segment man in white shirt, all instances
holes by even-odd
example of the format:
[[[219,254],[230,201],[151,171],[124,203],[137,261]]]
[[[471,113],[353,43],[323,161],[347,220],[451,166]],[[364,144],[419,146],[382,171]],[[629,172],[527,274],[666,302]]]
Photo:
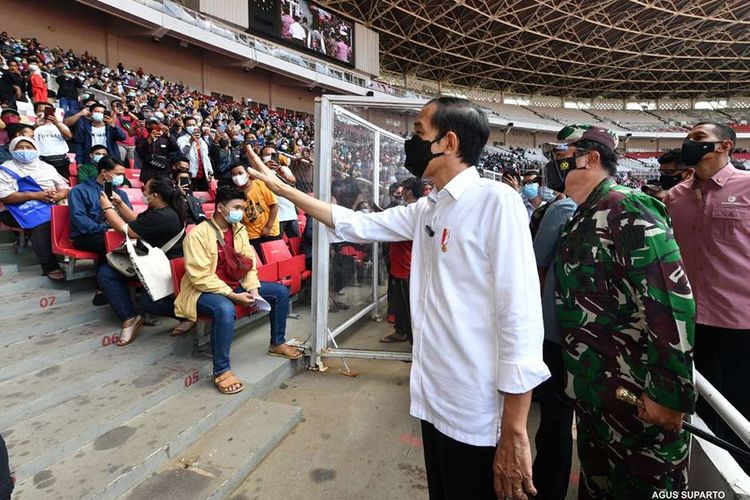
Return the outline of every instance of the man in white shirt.
[[[306,31],[302,24],[301,24],[299,16],[295,16],[294,21],[290,28],[290,33],[293,40],[303,45],[305,44],[306,38]]]
[[[414,176],[431,179],[436,189],[416,203],[368,215],[317,200],[283,184],[252,150],[247,152],[253,167],[250,174],[327,226],[335,239],[356,242],[413,240],[410,282],[411,314],[414,339],[410,386],[412,415],[421,419],[428,486],[431,498],[462,499],[526,498],[536,494],[531,478],[531,456],[526,427],[532,389],[550,376],[542,358],[543,329],[539,283],[527,277],[535,275],[535,261],[526,212],[518,194],[506,185],[479,177],[475,165],[490,133],[486,114],[466,99],[443,97],[428,102],[414,122],[415,135],[405,143],[406,167]]]
[[[35,103],[36,120],[34,132],[34,137],[38,144],[40,149],[40,156],[41,160],[53,166],[61,176],[67,179],[69,176],[69,167],[70,161],[67,155],[69,152],[68,140],[72,139],[72,133],[68,127],[54,114],[55,110],[53,105],[46,103]]]
[[[209,155],[209,147],[207,142],[201,136],[201,131],[198,126],[196,118],[188,116],[183,119],[186,133],[177,139],[177,145],[182,155],[188,158],[190,167],[189,172],[192,179],[192,187],[194,191],[208,191],[210,183],[213,179],[213,170],[211,161]]]

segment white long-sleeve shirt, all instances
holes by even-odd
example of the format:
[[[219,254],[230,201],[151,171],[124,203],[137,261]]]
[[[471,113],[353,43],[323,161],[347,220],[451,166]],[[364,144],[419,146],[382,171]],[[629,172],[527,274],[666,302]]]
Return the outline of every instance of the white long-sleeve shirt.
[[[414,339],[410,385],[411,415],[430,422],[442,433],[458,441],[475,446],[494,446],[498,443],[503,400],[501,392],[516,394],[527,392],[548,378],[549,372],[542,359],[543,328],[541,302],[537,272],[526,210],[518,194],[505,184],[481,178],[473,167],[457,175],[440,191],[435,190],[414,204],[368,215],[333,205],[334,229],[329,230],[335,240],[356,242],[413,240],[410,286],[410,306]]]

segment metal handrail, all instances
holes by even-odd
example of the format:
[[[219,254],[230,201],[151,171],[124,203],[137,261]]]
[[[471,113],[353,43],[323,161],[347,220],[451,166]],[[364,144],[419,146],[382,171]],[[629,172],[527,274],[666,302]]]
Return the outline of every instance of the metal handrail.
[[[368,89],[368,80],[343,69],[303,55],[294,51],[288,50],[284,47],[241,31],[227,24],[219,22],[198,12],[170,0],[134,0],[148,7],[192,25],[253,49],[323,75],[330,77]]]
[[[750,423],[733,405],[696,370],[695,373],[695,380],[697,391],[709,404],[732,430],[733,430],[746,446],[750,447]]]

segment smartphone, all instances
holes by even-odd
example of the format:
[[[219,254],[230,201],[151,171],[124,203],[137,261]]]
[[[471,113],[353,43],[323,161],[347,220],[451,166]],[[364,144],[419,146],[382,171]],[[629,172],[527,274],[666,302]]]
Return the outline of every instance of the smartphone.
[[[54,117],[56,112],[55,108],[51,107],[45,107],[44,110],[44,117],[47,118]]]
[[[111,199],[113,194],[113,185],[111,181],[105,181],[104,186],[104,191],[108,199]]]
[[[274,152],[271,156],[271,161],[276,162],[274,163],[279,164],[279,154],[278,152]]]
[[[186,177],[181,177],[180,179],[179,177],[178,183],[179,187],[181,187],[186,188],[190,186],[190,179]]]
[[[109,110],[105,110],[103,114],[105,115],[103,116],[110,117],[112,114],[113,113]]]

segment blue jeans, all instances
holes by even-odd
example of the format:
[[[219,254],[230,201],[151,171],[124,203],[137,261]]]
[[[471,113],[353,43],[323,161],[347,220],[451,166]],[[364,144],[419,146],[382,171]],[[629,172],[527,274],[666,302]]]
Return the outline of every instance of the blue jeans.
[[[107,264],[102,264],[97,271],[97,283],[107,299],[112,309],[121,321],[125,321],[136,316],[136,311],[132,299],[127,278]],[[145,290],[141,295],[139,306],[142,312],[159,316],[174,317],[174,294],[168,296],[157,301],[153,301]]]
[[[78,112],[79,110],[79,105],[77,100],[63,97],[60,97],[60,105],[64,112],[65,117],[68,117]]]
[[[212,319],[210,334],[213,363],[213,372],[215,377],[230,370],[230,351],[234,333],[234,326],[236,315],[235,304],[224,295],[209,293],[201,293],[197,303],[197,311],[199,315],[208,317]],[[289,304],[289,292],[286,286],[271,282],[262,282],[258,294],[271,305],[270,317],[271,329],[271,345],[275,346],[285,343],[286,320]],[[237,294],[245,291],[241,286],[234,290]]]

